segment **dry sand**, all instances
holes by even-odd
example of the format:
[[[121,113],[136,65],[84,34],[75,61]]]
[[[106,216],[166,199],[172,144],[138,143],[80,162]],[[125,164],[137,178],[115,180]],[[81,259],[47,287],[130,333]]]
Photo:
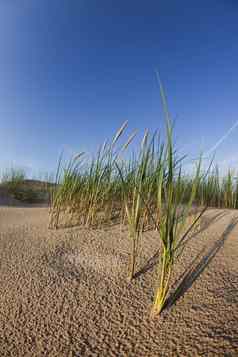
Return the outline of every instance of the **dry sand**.
[[[177,263],[173,280],[177,284],[182,283],[179,295],[174,303],[170,303],[159,318],[150,321],[149,315],[153,293],[153,282],[156,277],[155,258],[146,263],[157,250],[157,236],[147,231],[143,238],[144,247],[140,262],[140,268],[144,267],[132,284],[128,285],[125,278],[128,246],[126,230],[122,230],[117,226],[102,230],[87,231],[79,228],[63,229],[56,231],[47,231],[48,209],[42,208],[0,207],[0,356],[106,356],[133,356],[137,357],[158,356],[238,356],[238,212],[225,210],[209,210],[202,220],[200,232],[193,234],[184,252],[184,258]]]

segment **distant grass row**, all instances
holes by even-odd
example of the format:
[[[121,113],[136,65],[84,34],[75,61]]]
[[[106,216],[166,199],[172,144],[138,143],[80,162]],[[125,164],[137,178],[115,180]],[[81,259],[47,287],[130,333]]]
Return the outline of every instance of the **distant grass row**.
[[[52,185],[50,182],[50,176],[45,176],[44,180],[32,180],[28,179],[24,170],[20,168],[13,168],[9,169],[6,169],[1,176],[1,186],[5,188],[9,195],[18,200],[24,203],[42,203],[49,202],[50,192]]]
[[[159,219],[158,205],[166,201],[166,181],[169,174],[168,161],[168,143],[162,143],[158,134],[151,135],[146,131],[137,153],[133,153],[129,159],[123,160],[123,155],[135,135],[130,136],[123,145],[117,144],[126,127],[125,123],[111,141],[101,146],[95,156],[90,158],[83,153],[78,154],[64,166],[61,158],[59,163],[55,187],[51,197],[51,216],[50,227],[55,228],[62,225],[80,224],[89,227],[94,227],[109,224],[116,219],[125,221],[129,209],[136,210],[143,205],[143,214],[139,224],[144,227],[151,224],[151,213],[153,212],[154,219]],[[225,176],[220,176],[218,167],[202,172],[201,166],[202,160],[195,163],[194,174],[187,175],[183,169],[183,158],[177,157],[175,149],[172,147],[173,163],[173,173],[172,182],[179,195],[180,204],[187,204],[192,191],[197,170],[199,165],[199,177],[193,199],[193,204],[201,206],[238,209],[238,179],[230,169]],[[128,206],[124,202],[128,202]]]

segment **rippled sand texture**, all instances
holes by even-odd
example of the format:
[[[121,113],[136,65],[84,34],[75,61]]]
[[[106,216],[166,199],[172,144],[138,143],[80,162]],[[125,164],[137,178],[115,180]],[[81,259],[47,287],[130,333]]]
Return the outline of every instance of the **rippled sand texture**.
[[[179,295],[171,294],[168,306],[159,318],[151,321],[149,315],[153,293],[153,282],[156,277],[155,264],[157,257],[150,259],[157,249],[157,236],[147,231],[142,239],[144,247],[137,278],[130,286],[125,279],[126,271],[128,244],[126,230],[116,226],[100,231],[88,231],[78,228],[47,231],[48,213],[47,208],[0,207],[0,356],[122,356],[144,357],[149,356],[238,356],[238,212],[223,210],[209,210],[201,223],[200,231],[193,234],[184,252],[184,259],[178,262],[173,279],[176,287],[180,284]]]

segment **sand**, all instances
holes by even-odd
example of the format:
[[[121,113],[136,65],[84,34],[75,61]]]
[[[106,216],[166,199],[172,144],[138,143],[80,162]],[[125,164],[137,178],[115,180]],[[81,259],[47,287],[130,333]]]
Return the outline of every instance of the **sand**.
[[[102,230],[87,231],[77,227],[51,231],[47,230],[48,218],[48,208],[0,207],[0,356],[122,356],[144,357],[149,356],[238,356],[238,211],[224,210],[209,210],[202,220],[200,230],[192,234],[184,253],[184,258],[177,263],[173,277],[174,287],[181,284],[180,295],[176,296],[171,292],[168,306],[158,318],[151,320],[149,316],[153,294],[153,286],[156,278],[155,259],[150,257],[157,252],[157,235],[147,231],[143,238],[143,249],[136,279],[130,285],[126,280],[126,275],[129,246],[125,229],[115,226]]]

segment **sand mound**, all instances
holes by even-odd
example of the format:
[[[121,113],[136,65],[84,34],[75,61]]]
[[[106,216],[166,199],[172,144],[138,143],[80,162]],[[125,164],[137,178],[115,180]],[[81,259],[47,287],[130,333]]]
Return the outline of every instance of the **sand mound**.
[[[175,295],[173,289],[167,306],[160,318],[151,321],[149,315],[156,276],[155,264],[158,258],[152,255],[157,251],[157,236],[149,232],[145,233],[143,241],[143,250],[138,267],[137,279],[128,285],[126,277],[129,244],[125,230],[116,227],[103,231],[96,230],[92,231],[77,228],[54,231],[47,231],[48,210],[44,208],[22,208],[0,207],[0,356],[133,356],[137,357],[172,356],[238,356],[238,259],[238,212],[225,210],[209,210],[203,220],[199,230],[193,234],[184,252],[184,256],[176,266],[173,278],[174,288],[180,286],[179,293]]]

